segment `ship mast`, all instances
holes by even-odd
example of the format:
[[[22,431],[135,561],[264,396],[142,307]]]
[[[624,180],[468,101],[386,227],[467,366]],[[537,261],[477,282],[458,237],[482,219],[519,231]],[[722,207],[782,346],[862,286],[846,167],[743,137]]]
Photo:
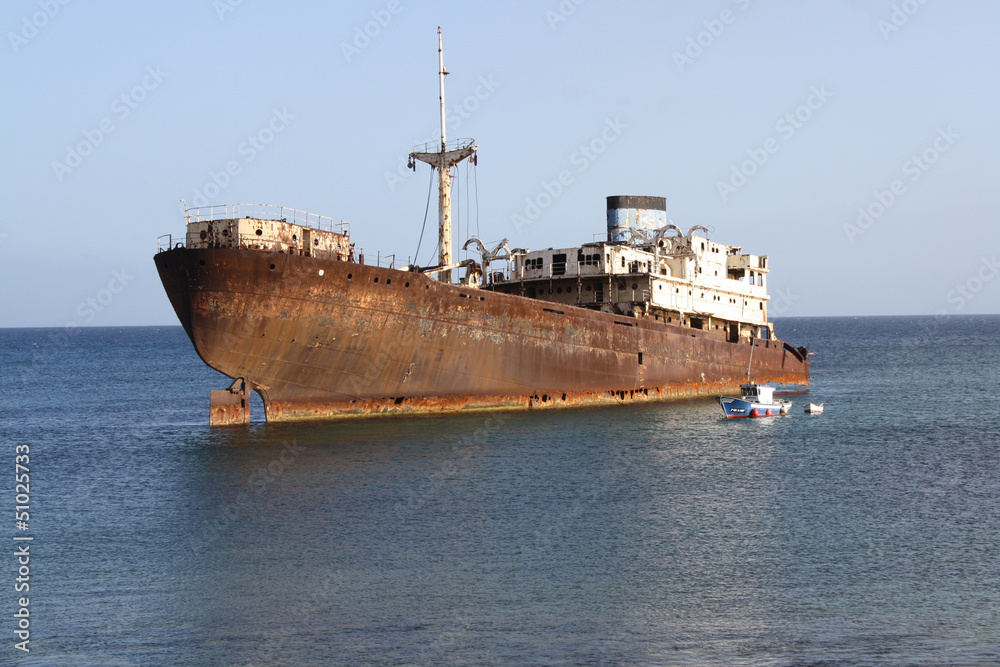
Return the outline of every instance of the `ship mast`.
[[[463,160],[475,154],[477,147],[472,139],[463,139],[452,142],[452,146],[448,146],[446,136],[445,77],[448,73],[444,67],[442,34],[441,27],[438,27],[439,47],[439,87],[440,109],[440,129],[441,137],[439,150],[428,150],[432,146],[426,145],[410,153],[411,163],[413,159],[428,163],[438,171],[439,255],[438,259],[440,268],[453,264],[452,248],[453,238],[451,219],[451,168]],[[439,281],[452,283],[452,270],[439,271]]]

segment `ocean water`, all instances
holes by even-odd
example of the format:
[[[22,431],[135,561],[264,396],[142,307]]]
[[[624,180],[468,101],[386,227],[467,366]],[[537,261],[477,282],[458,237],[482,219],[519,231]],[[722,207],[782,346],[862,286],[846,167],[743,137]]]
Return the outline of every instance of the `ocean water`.
[[[212,429],[207,426],[208,392],[229,382],[200,362],[180,328],[0,330],[3,479],[0,584],[0,665],[1000,665],[1000,316],[947,318],[819,318],[778,320],[778,337],[814,350],[812,389],[798,396],[791,417],[726,421],[714,400],[609,408],[460,415]],[[26,532],[15,527],[14,465],[17,445],[30,449],[30,520]],[[15,648],[20,596],[30,596],[30,654]],[[30,544],[30,593],[14,593],[18,567],[15,547]],[[826,403],[822,416],[801,413],[807,401]]]

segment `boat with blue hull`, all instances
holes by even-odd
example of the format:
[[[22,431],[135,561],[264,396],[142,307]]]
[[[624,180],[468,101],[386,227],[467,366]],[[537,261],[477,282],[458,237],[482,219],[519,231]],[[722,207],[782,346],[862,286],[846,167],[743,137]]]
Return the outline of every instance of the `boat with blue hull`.
[[[741,398],[726,397],[722,396],[716,398],[725,413],[726,418],[747,418],[788,415],[792,404],[789,400],[774,399],[773,394],[776,388],[751,382],[741,385]]]

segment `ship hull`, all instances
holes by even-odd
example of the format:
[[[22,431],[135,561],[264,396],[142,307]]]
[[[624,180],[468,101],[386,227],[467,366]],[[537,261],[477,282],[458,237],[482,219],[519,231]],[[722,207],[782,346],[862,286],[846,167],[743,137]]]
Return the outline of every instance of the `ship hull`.
[[[178,318],[205,364],[259,391],[269,422],[383,414],[507,408],[537,408],[693,398],[732,392],[746,379],[751,345],[727,342],[704,331],[644,318],[632,318],[479,289],[443,284],[420,274],[339,261],[245,249],[174,249],[155,255],[158,272]],[[754,380],[808,385],[809,365],[806,354],[776,340],[756,340],[753,352]]]

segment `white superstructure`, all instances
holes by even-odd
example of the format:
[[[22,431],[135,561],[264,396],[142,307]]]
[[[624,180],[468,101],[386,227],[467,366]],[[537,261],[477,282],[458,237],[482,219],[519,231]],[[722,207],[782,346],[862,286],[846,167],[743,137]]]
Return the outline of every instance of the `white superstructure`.
[[[672,224],[651,228],[624,227],[620,222],[629,215],[611,207],[613,200],[633,199],[643,203],[661,198],[609,198],[609,240],[575,247],[535,251],[511,250],[509,272],[491,275],[493,289],[556,303],[584,307],[638,317],[650,317],[666,322],[719,333],[720,337],[735,341],[752,337],[769,338],[773,333],[767,317],[767,276],[769,272],[767,256],[744,254],[741,247],[722,244],[707,238],[707,229],[698,225],[685,233]],[[648,210],[630,209],[636,220],[649,219]]]

